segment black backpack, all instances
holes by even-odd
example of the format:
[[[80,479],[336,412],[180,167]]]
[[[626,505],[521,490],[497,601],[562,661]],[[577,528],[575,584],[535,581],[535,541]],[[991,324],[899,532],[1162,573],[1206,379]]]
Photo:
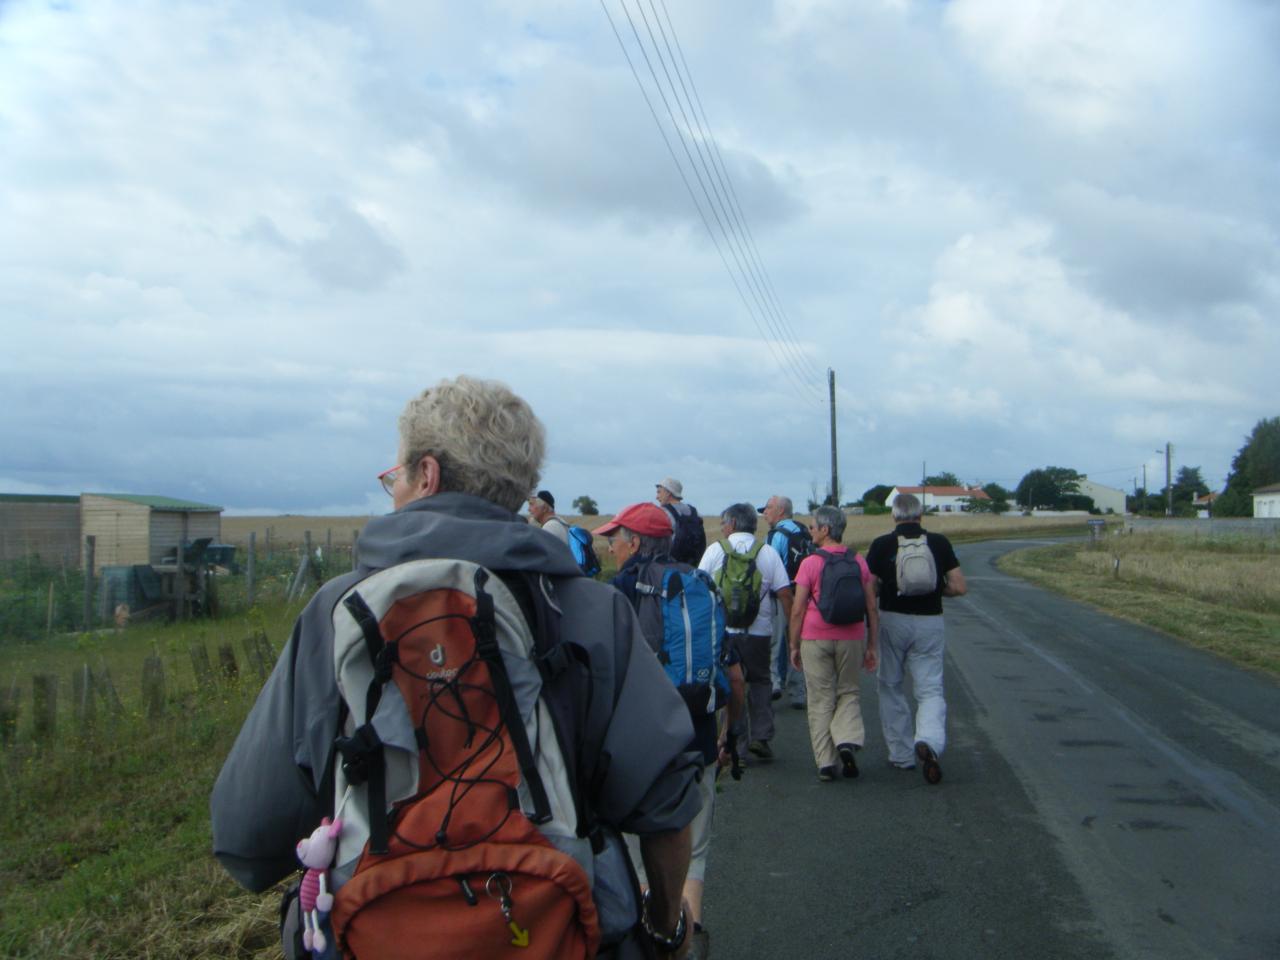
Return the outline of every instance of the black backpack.
[[[852,550],[839,553],[834,553],[818,548],[814,552],[824,558],[818,599],[816,605],[823,620],[832,625],[846,625],[861,622],[866,614],[866,599],[861,576],[861,569]]]
[[[808,556],[814,552],[814,545],[809,531],[803,525],[795,524],[797,530],[777,525],[771,530],[766,542],[770,542],[776,534],[781,534],[786,540],[786,546],[782,554],[782,559],[789,579],[794,583],[801,562]]]
[[[695,508],[689,505],[689,514],[681,514],[672,506],[665,504],[665,508],[671,517],[673,525],[673,537],[670,556],[675,561],[697,566],[706,550],[706,535],[702,521]]]

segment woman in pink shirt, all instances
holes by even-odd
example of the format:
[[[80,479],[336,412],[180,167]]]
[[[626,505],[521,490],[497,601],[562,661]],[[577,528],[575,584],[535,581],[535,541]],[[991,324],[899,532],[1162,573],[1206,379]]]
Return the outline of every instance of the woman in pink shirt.
[[[824,570],[829,558],[816,552],[803,560],[797,572],[789,632],[791,661],[795,669],[803,669],[808,691],[808,718],[811,742],[820,781],[829,782],[835,779],[837,758],[847,779],[859,776],[854,753],[864,745],[864,727],[861,715],[858,664],[869,672],[877,669],[878,615],[874,580],[862,555],[854,555],[865,600],[865,617],[849,623],[828,623],[819,608]],[[849,549],[840,543],[847,522],[844,513],[835,507],[825,506],[818,508],[810,525],[815,547],[842,563]]]

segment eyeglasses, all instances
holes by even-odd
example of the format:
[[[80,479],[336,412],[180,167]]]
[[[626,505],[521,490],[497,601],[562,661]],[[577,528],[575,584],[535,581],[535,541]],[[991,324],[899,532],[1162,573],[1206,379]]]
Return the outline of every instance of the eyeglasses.
[[[389,496],[394,496],[393,491],[394,485],[401,475],[404,469],[404,465],[396,465],[378,475],[378,479],[384,489]]]

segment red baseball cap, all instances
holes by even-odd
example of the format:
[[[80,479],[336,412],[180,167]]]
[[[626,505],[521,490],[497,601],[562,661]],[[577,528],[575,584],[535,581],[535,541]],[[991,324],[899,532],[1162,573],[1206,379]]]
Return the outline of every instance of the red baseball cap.
[[[668,512],[652,502],[632,504],[624,508],[609,521],[592,531],[597,536],[607,537],[621,526],[643,536],[656,537],[670,536],[674,530]]]

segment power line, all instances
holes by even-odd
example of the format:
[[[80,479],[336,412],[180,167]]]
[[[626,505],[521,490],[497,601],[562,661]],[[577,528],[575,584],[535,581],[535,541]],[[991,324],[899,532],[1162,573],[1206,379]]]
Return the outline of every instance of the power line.
[[[663,57],[643,6],[636,2],[684,122],[685,129],[694,143],[700,161],[715,194],[714,200],[703,188],[709,203],[716,204],[724,215],[723,221],[718,220],[723,230],[727,224],[726,239],[732,243],[736,241],[735,258],[771,330],[787,351],[794,369],[803,377],[816,375],[816,369],[804,369],[807,360],[784,328],[777,311],[771,303],[759,270],[753,260],[745,239],[740,216],[736,216],[729,199],[728,189],[708,145],[710,123],[704,124],[696,109],[688,88],[696,87],[686,61],[683,74],[653,0],[648,0],[667,52],[667,58]],[[682,101],[665,63],[668,57],[684,96]],[[668,13],[666,19],[678,46],[679,41]],[[688,117],[692,111],[697,127],[696,132]],[[689,112],[685,111],[685,101],[689,106]],[[672,124],[676,127],[675,118],[671,116]],[[688,86],[684,81],[688,73]]]
[[[765,319],[765,326],[769,326],[769,317],[758,292],[751,284],[751,278],[743,268],[742,260],[737,248],[733,245],[732,238],[714,198],[711,195],[694,159],[685,136],[676,120],[675,116],[651,59],[629,10],[624,0],[619,0],[630,25],[637,44],[640,48],[651,76],[661,98],[665,109],[679,140],[700,188],[735,261],[748,290],[755,299],[759,315]],[[780,346],[783,352],[782,359],[797,385],[804,389],[806,382],[803,371],[786,350],[787,344],[771,327],[772,341]],[[654,46],[654,53],[659,60],[671,88],[672,98],[676,100],[683,114],[683,106],[680,102],[665,61],[662,56],[643,8],[637,2],[637,7],[645,23],[647,31]],[[770,335],[766,334],[754,311],[752,317],[763,338],[770,339]],[[726,269],[732,271],[726,261]],[[751,311],[751,304],[747,303],[748,310]],[[721,252],[722,260],[726,259]],[[686,114],[686,129],[688,127]]]
[[[732,180],[729,176],[724,160],[701,99],[664,0],[660,0],[665,16],[690,85],[693,91],[693,101],[696,105],[695,116],[700,115],[717,164],[717,168],[731,200],[731,207],[746,237],[758,270],[763,277],[773,305],[779,316],[784,329],[793,343],[798,341],[778,298],[770,276],[759,253],[753,233],[743,211]],[[820,378],[823,374],[804,353],[800,351],[800,356],[812,375]]]
[[[739,296],[758,331],[781,368],[800,389],[816,400],[820,397],[816,387],[803,374],[803,368],[784,350],[788,345],[787,339],[770,336],[743,288],[701,203],[677,154],[605,1],[599,0],[630,69],[693,203]],[[741,257],[730,241],[730,234],[700,173],[673,111],[625,0],[619,0],[669,118],[713,216],[745,280],[749,278],[742,266]],[[661,52],[645,17],[646,26],[655,45],[655,52],[661,60]],[[752,288],[752,294],[760,304],[759,293]],[[768,313],[762,307],[759,312],[768,321]],[[662,60],[664,70],[670,83],[670,74]],[[677,97],[672,83],[672,96]]]

